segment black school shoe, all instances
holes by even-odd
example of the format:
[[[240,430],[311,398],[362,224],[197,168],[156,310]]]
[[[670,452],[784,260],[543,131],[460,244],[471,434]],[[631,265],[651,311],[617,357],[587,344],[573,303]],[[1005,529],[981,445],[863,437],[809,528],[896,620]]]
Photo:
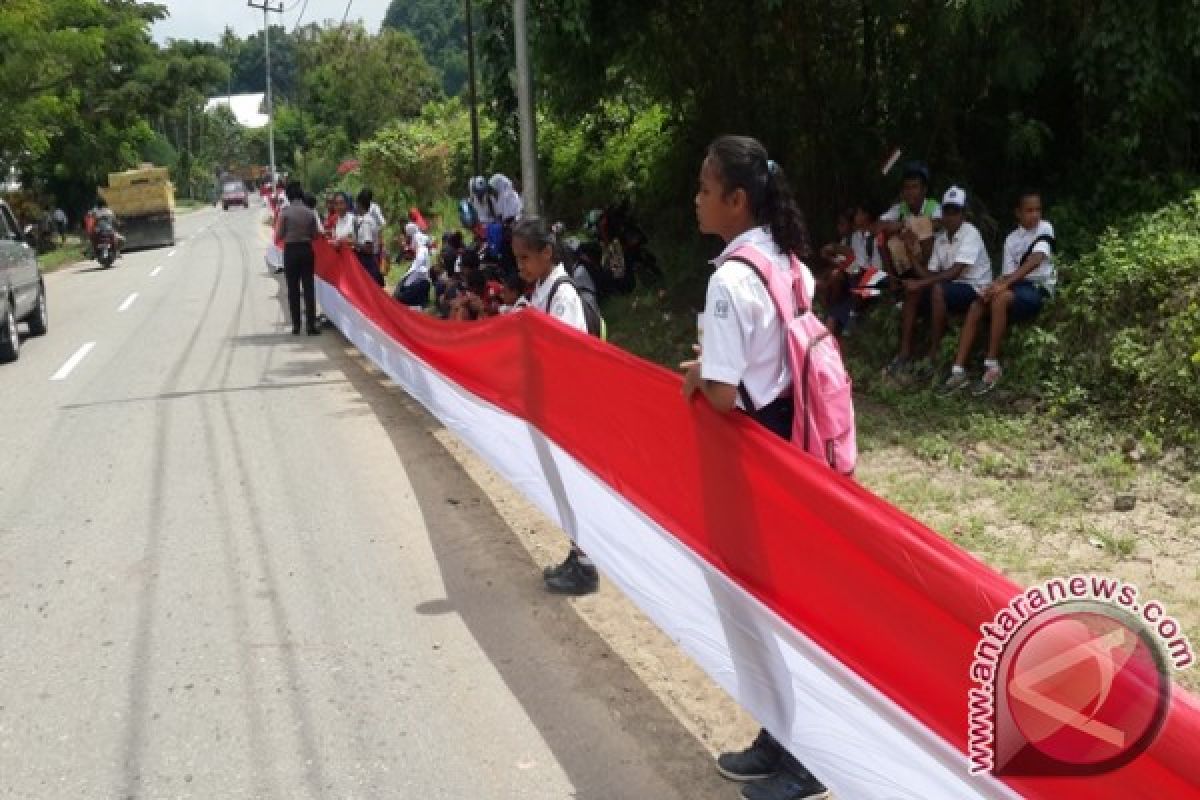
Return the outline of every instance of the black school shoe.
[[[776,774],[782,764],[784,753],[782,748],[766,730],[761,730],[752,744],[743,751],[723,753],[716,759],[716,767],[719,773],[728,780],[739,782],[760,781]]]
[[[832,793],[802,765],[793,761],[789,767],[766,779],[748,784],[741,790],[741,797],[745,800],[826,800],[832,797]]]
[[[578,562],[578,552],[573,548],[563,562],[557,565],[547,567],[543,569],[543,579],[547,581],[562,573],[573,565]]]
[[[558,594],[581,596],[595,592],[598,587],[598,573],[594,566],[580,564],[577,556],[573,561],[568,559],[570,563],[564,564],[562,570],[550,577],[545,579],[545,587],[548,592]]]

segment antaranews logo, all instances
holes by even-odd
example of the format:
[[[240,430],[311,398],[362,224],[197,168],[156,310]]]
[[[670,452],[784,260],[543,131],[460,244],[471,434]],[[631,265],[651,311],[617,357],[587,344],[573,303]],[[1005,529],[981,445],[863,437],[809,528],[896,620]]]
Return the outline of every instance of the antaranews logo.
[[[1194,664],[1193,648],[1178,624],[1157,601],[1141,603],[1137,587],[1109,577],[1081,576],[1048,580],[1021,593],[981,628],[982,638],[974,652],[968,708],[968,752],[971,773],[1017,776],[1070,776],[1095,775],[1115,770],[1141,755],[1154,742],[1166,718],[1171,692],[1171,671],[1187,669]]]

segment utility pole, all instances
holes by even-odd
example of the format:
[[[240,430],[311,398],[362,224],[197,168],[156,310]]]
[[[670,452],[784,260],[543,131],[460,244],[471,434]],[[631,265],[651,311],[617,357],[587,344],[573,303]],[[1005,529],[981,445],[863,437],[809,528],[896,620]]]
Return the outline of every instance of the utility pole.
[[[263,10],[264,20],[265,54],[266,64],[266,101],[268,120],[269,165],[271,181],[276,182],[276,172],[275,149],[273,122],[273,107],[269,23],[269,13],[283,14],[283,0],[247,0],[249,7]]]
[[[482,175],[477,103],[476,73],[475,66],[475,52],[471,0],[464,0],[467,45],[468,67],[469,104],[473,157],[474,175]]]
[[[531,69],[529,61],[527,26],[527,0],[513,0],[516,77],[520,134],[520,150],[522,166],[522,190],[525,207],[531,210],[531,216],[540,213],[536,143],[535,115],[533,105],[533,90]]]

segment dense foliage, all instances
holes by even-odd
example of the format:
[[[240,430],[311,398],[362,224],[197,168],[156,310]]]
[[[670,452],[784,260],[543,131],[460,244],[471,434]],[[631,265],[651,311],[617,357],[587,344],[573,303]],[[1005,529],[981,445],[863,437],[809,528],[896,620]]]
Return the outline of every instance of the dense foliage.
[[[384,17],[383,28],[409,32],[419,44],[426,59],[440,74],[444,91],[449,97],[462,93],[467,81],[466,32],[463,0],[393,0]]]

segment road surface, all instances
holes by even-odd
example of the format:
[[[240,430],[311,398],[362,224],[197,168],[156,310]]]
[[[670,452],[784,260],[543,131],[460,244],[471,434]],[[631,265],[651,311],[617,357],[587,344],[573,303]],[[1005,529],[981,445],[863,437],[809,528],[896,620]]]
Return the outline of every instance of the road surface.
[[[713,776],[705,750],[584,624],[568,602],[542,595],[533,563],[488,501],[431,435],[435,422],[368,370],[336,332],[293,338],[280,281],[264,268],[261,210],[205,210],[180,218],[177,247],[129,254],[108,272],[86,263],[49,276],[50,334],[26,341],[20,360],[0,371],[0,798],[71,798],[376,798],[662,800],[736,796]]]

